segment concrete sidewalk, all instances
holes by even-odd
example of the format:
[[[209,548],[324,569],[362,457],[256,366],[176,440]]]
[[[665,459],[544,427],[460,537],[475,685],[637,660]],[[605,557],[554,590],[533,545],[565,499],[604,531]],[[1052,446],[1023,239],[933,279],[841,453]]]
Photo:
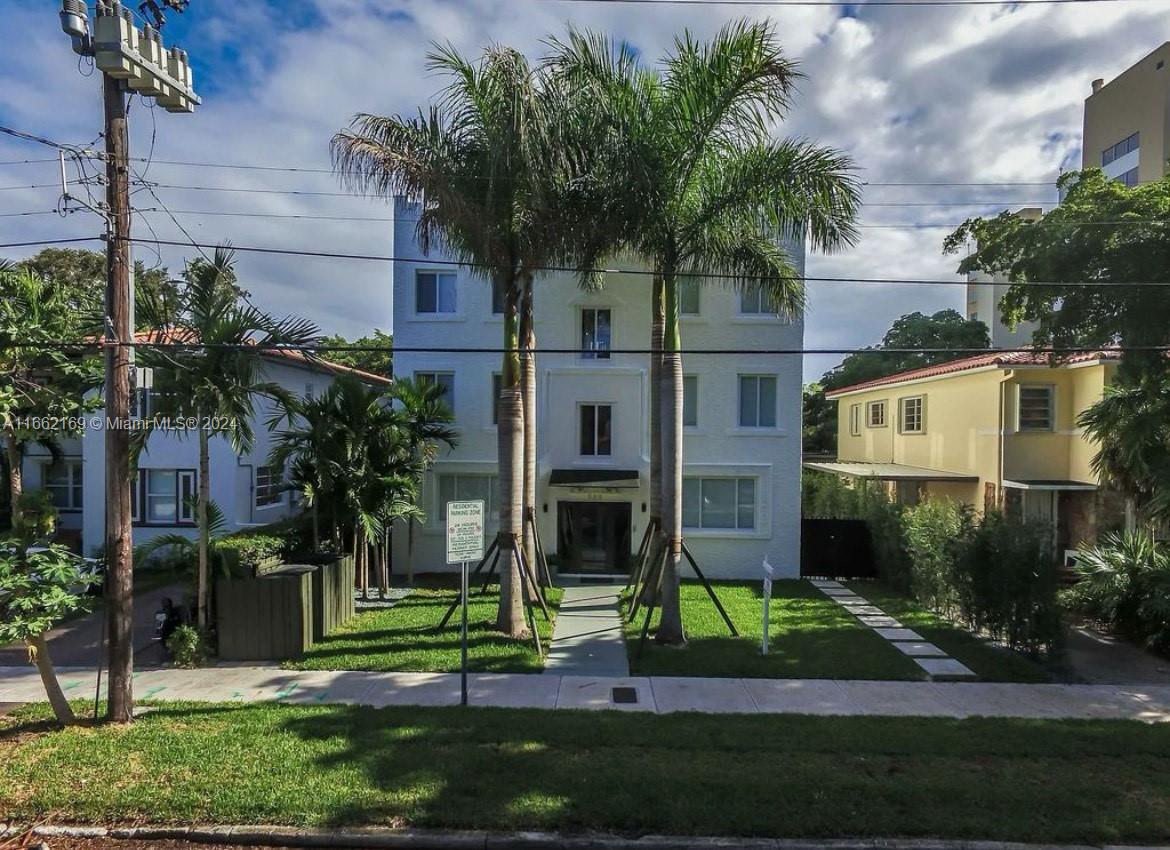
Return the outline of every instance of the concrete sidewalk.
[[[629,671],[623,624],[619,610],[619,600],[623,585],[594,585],[566,586],[558,611],[543,675],[573,676],[626,677]]]
[[[551,709],[612,709],[664,713],[687,711],[718,713],[952,717],[1083,718],[1126,719],[1154,722],[1170,722],[1170,686],[1074,685],[959,682],[920,682],[560,676],[524,674],[473,674],[470,678],[470,700],[473,705]],[[195,670],[155,669],[135,673],[135,695],[140,699],[229,702],[277,701],[298,704],[420,705],[431,706],[459,704],[459,674],[290,671],[272,667],[220,667]],[[0,668],[0,703],[44,701],[36,671],[29,667]],[[93,699],[96,675],[92,669],[61,668],[58,675],[69,698]],[[614,688],[634,688],[636,703],[615,703]]]

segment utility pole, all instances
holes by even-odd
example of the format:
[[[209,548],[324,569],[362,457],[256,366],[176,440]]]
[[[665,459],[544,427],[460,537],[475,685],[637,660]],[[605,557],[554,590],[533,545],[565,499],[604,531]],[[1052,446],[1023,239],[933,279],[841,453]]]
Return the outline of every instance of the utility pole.
[[[190,66],[185,51],[164,48],[159,28],[166,22],[156,3],[143,3],[154,14],[155,28],[147,23],[140,31],[134,24],[133,13],[115,0],[98,0],[94,34],[90,34],[88,10],[85,0],[62,0],[61,25],[79,55],[93,58],[103,77],[107,189],[105,206],[107,253],[105,344],[105,510],[106,594],[108,626],[108,721],[126,723],[133,720],[133,558],[129,419],[132,388],[133,316],[129,142],[126,113],[128,89],[152,98],[169,112],[192,112],[200,100],[194,93]],[[183,12],[186,0],[167,0],[166,6]]]
[[[107,422],[115,425],[105,431],[106,557],[106,595],[109,648],[109,683],[107,717],[112,722],[130,722],[133,718],[133,572],[130,476],[130,432],[128,426],[130,415],[130,361],[133,330],[130,317],[132,308],[128,138],[124,81],[105,73],[103,80],[105,127],[108,219],[106,308],[107,329],[105,396]]]

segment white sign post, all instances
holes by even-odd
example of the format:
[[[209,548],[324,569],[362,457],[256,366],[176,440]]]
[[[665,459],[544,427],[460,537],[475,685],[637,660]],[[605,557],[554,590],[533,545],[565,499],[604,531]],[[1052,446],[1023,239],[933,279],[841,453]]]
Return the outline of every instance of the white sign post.
[[[763,625],[762,654],[766,656],[768,652],[769,630],[769,611],[770,599],[772,588],[772,582],[774,575],[774,569],[765,556],[763,563],[763,570],[764,574],[763,585]]]
[[[460,563],[460,594],[462,611],[461,624],[461,705],[468,705],[467,664],[468,640],[468,561],[480,561],[483,557],[484,511],[484,500],[447,502],[447,517],[446,560],[447,564]]]

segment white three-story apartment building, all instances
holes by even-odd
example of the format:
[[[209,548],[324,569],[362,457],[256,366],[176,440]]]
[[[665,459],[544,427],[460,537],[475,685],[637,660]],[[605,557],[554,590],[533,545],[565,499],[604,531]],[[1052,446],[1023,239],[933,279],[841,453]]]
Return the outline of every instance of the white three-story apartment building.
[[[581,349],[570,354],[537,354],[537,522],[544,547],[559,573],[625,573],[649,520],[649,380],[647,355],[619,353],[623,349],[647,349],[650,344],[650,277],[641,274],[609,273],[600,292],[581,291],[571,273],[551,273],[535,280],[535,326],[538,348]],[[684,355],[684,535],[705,573],[712,577],[758,578],[765,555],[783,577],[799,574],[801,414],[801,356],[797,354]],[[423,503],[429,519],[414,535],[414,570],[444,570],[445,502],[454,499],[485,499],[489,534],[495,534],[498,504],[496,408],[501,366],[500,354],[460,353],[448,349],[503,347],[502,306],[488,281],[467,268],[441,262],[442,254],[423,255],[414,236],[419,207],[403,198],[395,201],[393,256],[393,280],[395,376],[431,379],[445,387],[460,436],[459,446],[439,457],[426,483]],[[801,349],[804,325],[765,312],[758,295],[711,286],[684,287],[681,298],[683,349]],[[407,534],[395,535],[396,564],[405,563]],[[792,249],[795,265],[803,271],[803,249]]]

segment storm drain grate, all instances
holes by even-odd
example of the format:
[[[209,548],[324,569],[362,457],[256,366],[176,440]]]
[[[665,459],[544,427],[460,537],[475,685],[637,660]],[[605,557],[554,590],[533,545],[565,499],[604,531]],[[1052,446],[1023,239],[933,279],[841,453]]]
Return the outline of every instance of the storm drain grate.
[[[637,690],[633,687],[612,687],[612,702],[615,704],[636,704],[638,701]]]

